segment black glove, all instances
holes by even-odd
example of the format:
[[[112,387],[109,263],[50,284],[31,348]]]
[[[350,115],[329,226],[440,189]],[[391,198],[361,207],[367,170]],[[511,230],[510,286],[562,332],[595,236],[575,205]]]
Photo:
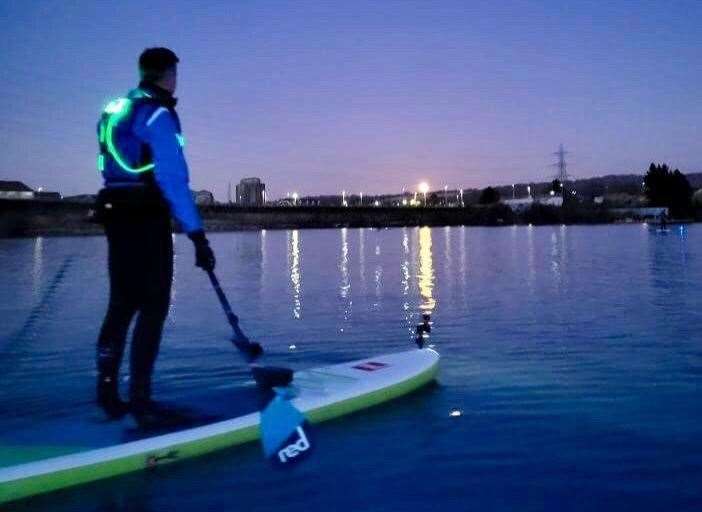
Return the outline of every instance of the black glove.
[[[216,263],[216,259],[203,230],[199,230],[188,234],[188,236],[194,244],[195,250],[195,265],[206,271],[210,271],[214,270]]]

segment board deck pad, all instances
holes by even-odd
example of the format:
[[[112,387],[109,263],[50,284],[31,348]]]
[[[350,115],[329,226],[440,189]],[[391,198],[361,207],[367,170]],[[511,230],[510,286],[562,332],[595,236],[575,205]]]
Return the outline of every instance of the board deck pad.
[[[228,414],[228,419],[196,427],[158,435],[149,435],[126,428],[119,422],[99,423],[94,419],[66,419],[64,424],[52,424],[50,432],[27,428],[12,439],[0,439],[0,504],[88,482],[163,465],[258,439],[260,435],[260,411],[269,397],[250,385],[248,388],[221,389],[216,392],[222,398],[202,400],[211,407],[204,412],[209,416]],[[439,354],[431,349],[417,349],[296,372],[293,382],[285,388],[285,393],[293,397],[290,402],[312,423],[328,420],[397,398],[431,382],[438,372]],[[221,410],[211,410],[212,404],[220,404]]]

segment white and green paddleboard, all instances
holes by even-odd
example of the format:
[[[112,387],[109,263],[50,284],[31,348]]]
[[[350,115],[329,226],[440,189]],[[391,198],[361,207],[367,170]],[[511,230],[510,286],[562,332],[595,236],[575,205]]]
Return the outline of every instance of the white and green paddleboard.
[[[0,504],[85,483],[166,464],[255,440],[260,437],[260,412],[254,412],[239,417],[185,430],[95,449],[84,449],[68,454],[0,468]],[[434,380],[438,370],[439,354],[431,349],[414,350],[297,372],[289,390],[294,396],[292,403],[312,424],[346,415],[393,399],[415,390]]]

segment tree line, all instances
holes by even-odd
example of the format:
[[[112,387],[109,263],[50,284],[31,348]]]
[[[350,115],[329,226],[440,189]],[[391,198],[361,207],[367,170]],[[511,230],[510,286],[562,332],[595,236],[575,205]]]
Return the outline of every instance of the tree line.
[[[676,169],[672,172],[667,164],[659,164],[651,163],[649,169],[644,178],[644,192],[651,206],[662,207],[667,207],[671,216],[677,218],[684,218],[693,216],[693,207],[692,202],[693,190],[689,182],[683,173]]]
[[[671,217],[678,218],[689,218],[694,216],[693,189],[685,175],[678,169],[673,170],[665,163],[661,164],[651,163],[643,181],[643,193],[651,207],[667,207]],[[478,203],[484,205],[497,204],[501,199],[499,191],[493,187],[487,187],[480,192]],[[552,181],[550,189],[556,194],[561,194],[563,185],[558,179]]]

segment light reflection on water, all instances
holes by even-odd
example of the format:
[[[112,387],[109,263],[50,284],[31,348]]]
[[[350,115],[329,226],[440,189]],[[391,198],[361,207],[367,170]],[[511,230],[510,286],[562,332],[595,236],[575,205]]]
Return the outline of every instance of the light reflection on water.
[[[557,287],[561,281],[560,260],[559,262],[560,252],[558,248],[558,236],[556,232],[552,232],[551,235],[551,249],[550,253],[551,257],[551,270],[553,274],[554,278],[553,282]]]
[[[361,289],[365,294],[366,288],[366,284],[365,261],[366,261],[365,248],[366,228],[358,228],[359,242],[358,252],[359,256],[359,277]]]
[[[412,320],[412,313],[409,300],[410,286],[410,265],[409,260],[410,256],[409,237],[409,229],[405,227],[402,230],[402,251],[401,256],[402,260],[401,267],[401,283],[402,303],[405,325],[408,331],[410,338],[414,332],[414,328]]]
[[[302,303],[301,292],[302,286],[301,261],[301,248],[299,230],[293,230],[288,233],[289,244],[288,247],[288,258],[290,269],[290,282],[292,297],[292,311],[294,319],[300,319],[302,314]]]
[[[379,307],[383,294],[383,268],[380,241],[377,241],[375,249],[375,257],[376,263],[374,271],[375,295],[376,300],[372,306],[376,308]]]
[[[528,277],[527,282],[531,293],[533,294],[534,290],[536,276],[535,259],[534,233],[536,228],[530,224],[526,227],[527,237],[527,251]]]
[[[432,229],[428,227],[422,227],[419,231],[419,271],[417,276],[419,289],[422,301],[419,307],[422,313],[432,313],[436,306],[436,300],[434,297],[434,276],[432,246]]]
[[[450,226],[446,226],[443,230],[444,244],[444,248],[443,252],[444,256],[444,268],[447,275],[456,275],[452,244],[452,229]],[[449,280],[445,283],[443,283],[446,287],[447,292],[452,296],[454,295],[455,284],[455,280]]]
[[[44,237],[38,237],[34,239],[32,263],[32,293],[36,300],[39,296],[40,291],[42,287],[43,269],[43,257]]]
[[[351,283],[349,269],[349,254],[348,231],[347,227],[340,230],[341,237],[340,254],[338,266],[340,273],[339,293],[341,300],[341,306],[343,310],[343,321],[339,328],[339,332],[343,332],[351,316],[353,303],[351,295]]]
[[[259,281],[262,289],[265,282],[267,266],[267,260],[266,239],[267,231],[264,229],[260,231],[259,240],[260,238],[260,246],[261,262],[260,269],[261,267],[260,279]]]
[[[372,310],[381,310],[387,293],[385,279],[387,268],[399,268],[399,283],[403,316],[408,332],[412,333],[421,313],[432,313],[437,307],[436,280],[432,228],[402,228],[399,241],[391,231],[358,229],[358,238],[351,239],[348,228],[339,229],[340,242],[338,248],[339,254],[336,267],[337,275],[337,291],[341,314],[338,332],[344,332],[345,325],[352,321],[354,310],[354,296],[366,297],[366,282],[368,278],[372,279],[372,301],[367,305]],[[326,282],[330,276],[323,272],[314,262],[307,266],[303,257],[306,245],[316,243],[314,237],[303,237],[298,229],[285,232],[286,244],[287,276],[292,318],[298,320],[302,318],[305,305],[304,276],[313,276],[315,281]],[[451,254],[455,251],[460,259],[461,269],[465,268],[466,249],[463,243],[455,247],[448,229],[444,233],[444,269],[447,275],[454,275]],[[247,256],[259,259],[259,287],[265,286],[264,274],[268,266],[267,238],[271,233],[262,232],[259,236],[259,250],[257,255],[247,251]],[[383,245],[391,241],[400,244],[397,248],[388,247],[387,254],[394,255],[389,258],[384,254]],[[465,241],[465,230],[461,229],[460,239],[455,239],[456,243]],[[453,282],[446,288],[452,291],[456,288]],[[353,291],[354,281],[358,282],[358,288]],[[461,282],[465,283],[466,276],[462,275]],[[398,263],[391,260],[395,257],[399,258]],[[352,241],[357,241],[358,246],[354,247]],[[367,277],[367,272],[372,269],[371,275]]]
[[[460,269],[459,274],[461,281],[460,293],[461,295],[461,303],[464,308],[467,307],[467,291],[466,293],[468,275],[469,271],[467,257],[467,252],[466,227],[459,227],[460,239],[459,247],[460,255]]]

